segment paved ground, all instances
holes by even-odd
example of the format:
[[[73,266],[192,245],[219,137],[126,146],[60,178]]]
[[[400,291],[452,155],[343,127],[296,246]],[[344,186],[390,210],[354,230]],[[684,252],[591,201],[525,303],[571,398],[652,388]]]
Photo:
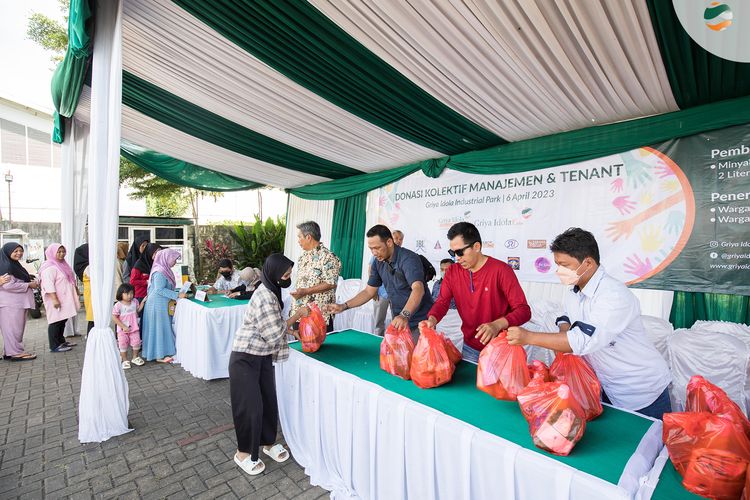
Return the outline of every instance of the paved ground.
[[[74,339],[79,344],[72,352],[52,354],[48,351],[45,318],[28,322],[25,337],[26,349],[38,353],[38,358],[30,362],[0,361],[0,499],[13,498],[195,498],[312,499],[329,496],[325,490],[311,486],[302,468],[292,459],[282,465],[266,459],[267,469],[262,475],[249,478],[232,461],[235,445],[229,398],[228,380],[206,381],[194,378],[179,367],[150,363],[127,371],[130,390],[131,406],[129,418],[134,431],[100,444],[81,445],[77,439],[77,409],[82,365],[85,346],[81,336]]]

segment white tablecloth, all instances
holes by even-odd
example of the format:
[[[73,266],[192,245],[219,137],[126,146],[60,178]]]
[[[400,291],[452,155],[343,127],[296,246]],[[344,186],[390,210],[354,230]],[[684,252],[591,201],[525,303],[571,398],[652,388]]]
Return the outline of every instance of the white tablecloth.
[[[289,360],[276,366],[276,376],[282,431],[296,461],[304,467],[312,483],[331,491],[331,498],[398,499],[604,499],[649,498],[653,484],[645,492],[640,485],[648,475],[661,448],[661,422],[654,422],[616,485],[575,469],[551,458],[508,441],[293,350]]]
[[[244,313],[247,306],[244,302],[237,305],[215,308],[210,308],[188,300],[178,300],[174,317],[174,327],[177,353],[175,361],[195,377],[207,380],[228,377],[228,363],[235,331],[241,326]]]
[[[174,317],[174,326],[177,353],[174,360],[195,377],[207,380],[228,377],[228,363],[235,332],[241,325],[247,304],[243,302],[231,306],[210,308],[189,300],[178,300]],[[282,292],[282,299],[284,303],[283,317],[288,317],[292,299],[285,288]]]

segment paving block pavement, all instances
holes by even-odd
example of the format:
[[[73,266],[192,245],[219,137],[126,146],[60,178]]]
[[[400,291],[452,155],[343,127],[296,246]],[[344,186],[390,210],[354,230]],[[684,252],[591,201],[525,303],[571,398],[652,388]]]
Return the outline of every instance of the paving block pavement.
[[[81,445],[78,440],[77,413],[85,340],[81,337],[72,338],[79,344],[67,353],[50,353],[47,344],[47,322],[42,318],[28,321],[24,340],[26,348],[39,356],[36,360],[28,362],[0,361],[0,499],[110,498],[181,499],[230,499],[243,498],[306,499],[327,498],[330,492],[312,485],[302,469],[292,458],[282,465],[266,459],[266,472],[253,478],[241,471],[232,460],[235,449],[228,380],[204,381],[193,377],[179,366],[150,363],[126,371],[130,392],[130,421],[133,431],[102,443]],[[79,319],[79,331],[85,331],[85,320],[82,315]]]

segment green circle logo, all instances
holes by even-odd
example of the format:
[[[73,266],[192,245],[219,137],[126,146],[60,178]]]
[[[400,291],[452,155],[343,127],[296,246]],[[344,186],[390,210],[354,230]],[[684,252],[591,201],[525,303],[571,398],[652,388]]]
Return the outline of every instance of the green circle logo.
[[[714,1],[710,3],[709,7],[706,8],[704,12],[704,22],[708,28],[714,31],[723,31],[732,25],[733,15],[731,8],[726,4]]]

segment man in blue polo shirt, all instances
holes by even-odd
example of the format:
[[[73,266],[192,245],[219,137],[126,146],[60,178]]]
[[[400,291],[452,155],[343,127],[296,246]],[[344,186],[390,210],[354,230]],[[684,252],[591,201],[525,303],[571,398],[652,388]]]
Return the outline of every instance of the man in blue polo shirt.
[[[434,300],[427,291],[422,262],[417,254],[407,249],[402,248],[395,244],[390,230],[385,225],[375,225],[367,233],[367,244],[375,259],[371,266],[370,276],[366,288],[357,295],[342,304],[332,304],[327,307],[328,311],[335,314],[362,305],[376,297],[380,286],[384,284],[394,317],[391,323],[396,328],[408,327],[412,332],[415,343],[419,336],[417,327],[420,321],[425,320]]]
[[[671,410],[668,388],[672,378],[668,366],[647,336],[641,317],[639,301],[625,285],[606,273],[600,262],[598,245],[592,233],[579,228],[571,228],[558,236],[550,246],[558,267],[557,274],[562,283],[571,286],[563,300],[564,314],[556,320],[560,332],[540,333],[532,332],[520,327],[509,327],[507,337],[510,345],[533,345],[581,356],[591,365],[601,383],[604,402],[658,419]]]

